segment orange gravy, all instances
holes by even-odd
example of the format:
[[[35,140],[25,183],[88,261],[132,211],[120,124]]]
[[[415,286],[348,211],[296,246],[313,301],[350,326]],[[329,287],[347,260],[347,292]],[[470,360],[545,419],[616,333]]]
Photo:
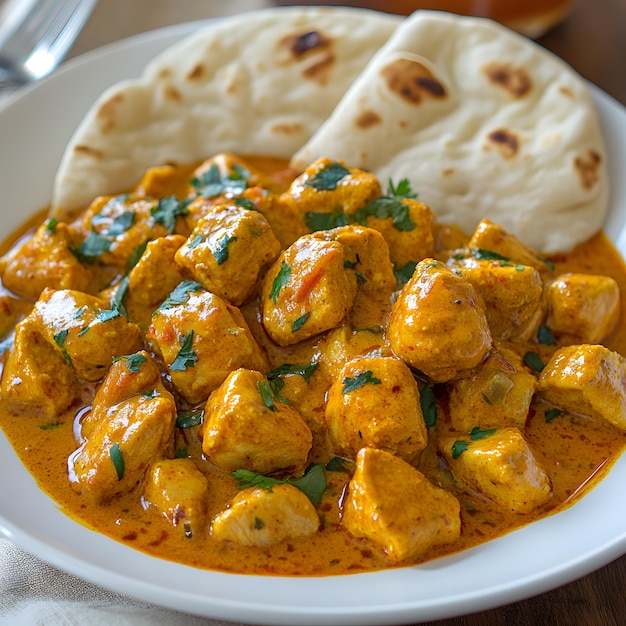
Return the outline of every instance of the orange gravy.
[[[95,505],[72,489],[68,477],[68,457],[78,446],[75,431],[80,414],[73,410],[59,418],[51,419],[26,414],[14,415],[0,401],[0,425],[18,455],[44,492],[50,495],[69,516],[101,533],[151,555],[201,568],[249,574],[308,576],[324,576],[395,567],[380,548],[366,540],[354,538],[340,525],[340,505],[349,476],[345,471],[327,472],[328,488],[319,507],[321,530],[312,536],[260,549],[219,542],[205,532],[187,538],[182,528],[173,526],[153,508],[144,509],[139,492],[135,491],[107,504]],[[537,457],[552,479],[554,495],[548,503],[528,515],[513,514],[491,504],[483,498],[459,491],[447,470],[440,466],[433,443],[423,452],[418,468],[435,483],[447,489],[460,500],[462,508],[462,535],[455,543],[428,550],[419,562],[463,550],[501,535],[570,506],[604,477],[626,446],[626,434],[608,425],[578,417],[565,415],[546,422],[543,405],[534,402],[525,434]],[[626,269],[623,261],[604,234],[598,234],[568,254],[550,258],[556,266],[556,275],[568,271],[610,275],[616,279],[621,289],[622,320],[605,345],[626,356]],[[230,474],[204,463],[210,486],[208,519],[222,511],[238,490]],[[177,446],[185,446],[192,457],[201,458],[200,425],[177,432]],[[443,433],[448,428],[444,406],[440,406],[436,429]],[[247,319],[254,317],[254,304],[245,311]],[[533,349],[540,353],[544,347],[535,345]]]

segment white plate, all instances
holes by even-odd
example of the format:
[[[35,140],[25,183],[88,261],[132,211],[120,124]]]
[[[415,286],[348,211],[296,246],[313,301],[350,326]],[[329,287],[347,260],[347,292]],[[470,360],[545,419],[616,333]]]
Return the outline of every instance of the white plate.
[[[419,566],[390,571],[329,578],[283,578],[242,576],[204,571],[149,557],[71,521],[36,485],[4,437],[0,435],[0,530],[11,540],[62,569],[116,591],[171,608],[206,616],[263,624],[394,624],[444,618],[494,607],[537,594],[576,579],[626,553],[626,499],[622,496],[626,479],[626,455],[619,460],[608,476],[574,507],[494,541],[453,556]],[[36,85],[0,111],[0,236],[4,237],[50,199],[54,173],[65,143],[90,105],[105,87],[118,80],[139,75],[145,63],[161,50],[199,26],[195,23],[148,33],[95,51],[67,64],[61,71]],[[593,88],[607,140],[612,182],[612,209],[605,229],[624,255],[626,251],[626,183],[621,171],[626,161],[626,112],[620,104]]]

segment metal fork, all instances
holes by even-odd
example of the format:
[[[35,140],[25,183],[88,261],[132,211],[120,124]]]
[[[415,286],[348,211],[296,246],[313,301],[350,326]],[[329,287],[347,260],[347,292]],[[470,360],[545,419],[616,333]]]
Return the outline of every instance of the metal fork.
[[[0,9],[0,94],[12,91],[21,86],[45,76],[57,67],[69,50],[91,14],[98,0],[5,0]]]

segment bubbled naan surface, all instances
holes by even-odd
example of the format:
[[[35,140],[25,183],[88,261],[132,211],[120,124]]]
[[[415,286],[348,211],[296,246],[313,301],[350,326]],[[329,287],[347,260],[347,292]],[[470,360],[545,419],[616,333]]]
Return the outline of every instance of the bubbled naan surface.
[[[544,252],[566,251],[601,229],[608,207],[608,185],[605,148],[592,98],[586,82],[558,58],[532,42],[488,20],[462,17],[420,10],[404,21],[358,77],[327,121],[291,161],[298,170],[320,156],[331,157],[374,172],[381,180],[409,178],[421,201],[429,205],[440,222],[459,226],[470,235],[480,220],[486,217],[508,229],[530,246]]]

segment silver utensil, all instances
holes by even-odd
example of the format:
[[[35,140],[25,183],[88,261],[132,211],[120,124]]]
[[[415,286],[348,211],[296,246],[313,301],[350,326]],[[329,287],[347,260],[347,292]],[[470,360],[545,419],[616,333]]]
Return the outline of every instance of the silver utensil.
[[[6,0],[0,7],[0,95],[11,92],[21,86],[45,76],[57,67],[69,50],[91,14],[98,0]]]

